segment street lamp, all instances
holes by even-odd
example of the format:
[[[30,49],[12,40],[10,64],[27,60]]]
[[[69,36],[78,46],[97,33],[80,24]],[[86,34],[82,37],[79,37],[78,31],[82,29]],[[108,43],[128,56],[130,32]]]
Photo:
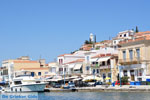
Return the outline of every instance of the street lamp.
[[[122,66],[119,65],[119,76],[120,84],[120,88],[122,86],[121,83],[121,74]]]

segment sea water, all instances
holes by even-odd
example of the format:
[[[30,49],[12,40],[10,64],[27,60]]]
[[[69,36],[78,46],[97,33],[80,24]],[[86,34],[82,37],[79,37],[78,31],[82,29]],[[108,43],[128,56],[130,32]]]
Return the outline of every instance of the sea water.
[[[0,96],[1,97],[0,100],[150,100],[150,93],[142,92],[144,93],[140,92],[46,92],[34,93],[31,92],[27,93],[1,93]]]

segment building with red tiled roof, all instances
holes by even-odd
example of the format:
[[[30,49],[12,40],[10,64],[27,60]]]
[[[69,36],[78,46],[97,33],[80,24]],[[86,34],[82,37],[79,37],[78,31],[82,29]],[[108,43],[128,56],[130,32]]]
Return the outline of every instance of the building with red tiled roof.
[[[83,59],[79,59],[75,60],[64,64],[69,64],[74,63],[83,62],[85,60]]]
[[[150,69],[150,51],[149,53],[150,49],[150,31],[146,31],[144,32],[140,32],[136,33],[133,39],[128,40],[120,42],[119,55],[119,63],[121,67],[120,74],[121,72],[121,77],[127,76],[128,78],[129,76],[129,81],[146,81],[146,78],[150,76],[150,70],[146,70],[149,69]]]
[[[63,75],[65,68],[66,64],[72,63],[75,62],[73,63],[78,62],[80,62],[82,58],[83,60],[85,57],[84,53],[87,51],[79,50],[77,51],[72,54],[68,55],[68,53],[66,56],[66,54],[62,56],[58,56],[57,59],[57,61],[59,69],[59,74]]]
[[[149,35],[150,33],[150,31],[146,31],[142,32],[139,32],[135,33],[135,36],[145,35]]]
[[[112,46],[111,45],[111,40],[106,40],[99,42],[95,43],[95,49],[97,50],[101,48],[108,47]]]
[[[117,67],[118,62],[118,58],[117,54],[105,53],[107,54],[99,54],[95,56],[92,57],[91,60],[90,64],[92,72],[93,73],[96,75],[99,75],[104,79],[100,81],[104,81],[106,77],[110,77],[112,82],[117,81],[117,78],[119,71]]]
[[[144,32],[139,32],[134,35],[134,38],[138,38],[142,37],[149,38],[150,36],[150,31],[146,31]]]
[[[57,56],[60,57],[68,55],[73,55],[71,54],[64,54]]]
[[[79,49],[85,51],[89,51],[93,48],[93,44],[86,44],[82,45],[83,46]]]

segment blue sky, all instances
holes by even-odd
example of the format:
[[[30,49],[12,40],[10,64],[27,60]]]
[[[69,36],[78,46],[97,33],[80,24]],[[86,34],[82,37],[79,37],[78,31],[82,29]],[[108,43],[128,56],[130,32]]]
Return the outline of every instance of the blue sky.
[[[145,31],[150,30],[150,14],[149,12],[150,8],[149,3],[150,5],[150,0],[0,0],[0,61],[7,59],[11,59],[19,57],[28,55],[34,60],[40,59],[40,55],[48,61],[46,62],[53,61],[59,54],[69,53],[72,51],[77,50],[83,44],[85,40],[89,39],[89,35],[91,32],[97,36],[97,41],[100,41],[108,39],[117,35],[118,32],[130,29],[134,29],[137,25],[140,31]]]

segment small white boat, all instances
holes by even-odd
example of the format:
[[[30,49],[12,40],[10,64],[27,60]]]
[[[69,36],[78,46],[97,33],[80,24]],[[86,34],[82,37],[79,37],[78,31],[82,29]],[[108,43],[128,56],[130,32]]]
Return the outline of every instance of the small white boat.
[[[10,87],[7,89],[4,90],[7,92],[39,92],[44,91],[46,84],[45,82],[38,82],[40,81],[37,82],[35,78],[30,75],[18,75],[20,76],[15,76],[17,77],[13,78],[12,82],[10,82]]]
[[[3,93],[5,90],[5,88],[1,86],[0,87],[0,93]]]

